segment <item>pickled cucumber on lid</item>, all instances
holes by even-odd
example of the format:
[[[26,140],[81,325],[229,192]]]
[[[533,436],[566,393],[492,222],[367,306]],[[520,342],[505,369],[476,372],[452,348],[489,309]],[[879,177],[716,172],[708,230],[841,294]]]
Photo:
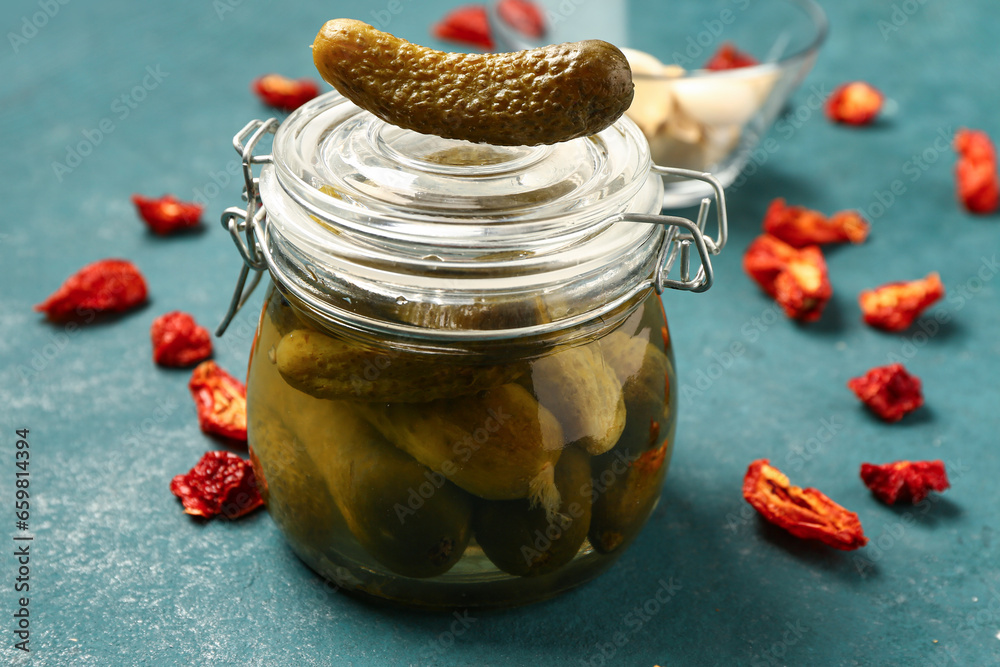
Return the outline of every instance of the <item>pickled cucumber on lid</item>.
[[[313,42],[313,58],[320,75],[345,97],[388,123],[427,134],[495,145],[528,145],[551,144],[597,133],[611,125],[624,113],[633,99],[633,83],[628,61],[619,49],[605,41],[589,40],[509,53],[487,54],[446,53],[411,43],[352,19],[334,19],[324,25]]]

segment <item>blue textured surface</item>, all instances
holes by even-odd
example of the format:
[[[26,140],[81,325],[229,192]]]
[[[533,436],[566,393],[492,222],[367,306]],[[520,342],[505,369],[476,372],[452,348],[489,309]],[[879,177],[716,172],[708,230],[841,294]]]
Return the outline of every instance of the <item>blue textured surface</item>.
[[[790,106],[802,113],[813,85],[824,91],[847,79],[864,78],[883,88],[898,106],[895,115],[864,131],[832,126],[818,115],[774,130],[778,148],[731,198],[732,240],[717,269],[717,285],[706,295],[666,295],[683,390],[678,445],[662,503],[636,543],[610,572],[559,599],[510,611],[472,614],[463,624],[448,615],[383,609],[331,592],[291,554],[265,512],[234,523],[191,521],[168,491],[168,480],[217,444],[199,432],[186,387],[188,373],[156,369],[149,359],[148,324],[162,312],[180,308],[213,325],[225,308],[239,263],[228,237],[214,222],[223,208],[238,202],[239,185],[223,173],[236,162],[228,140],[248,119],[266,115],[247,88],[261,72],[313,75],[307,46],[323,20],[342,14],[361,18],[398,5],[388,29],[418,41],[453,2],[286,3],[220,0],[214,3],[49,2],[51,18],[37,17],[47,2],[8,0],[0,11],[5,38],[0,48],[0,124],[4,129],[4,213],[0,226],[0,589],[0,661],[36,665],[320,665],[986,664],[1000,662],[1000,577],[997,546],[1000,306],[997,288],[999,217],[973,218],[954,202],[951,151],[934,142],[964,124],[1000,137],[996,10],[993,0],[827,3],[833,31],[815,69]],[[825,211],[861,206],[876,219],[869,242],[828,253],[835,298],[820,323],[802,328],[787,321],[741,272],[739,259],[775,196]],[[859,514],[872,543],[857,553],[841,553],[795,540],[757,520],[739,494],[748,461],[767,455],[800,485],[815,485]],[[150,305],[112,321],[72,331],[50,325],[30,309],[78,267],[106,255],[133,259],[150,281]],[[918,277],[939,270],[950,296],[932,311],[950,320],[929,336],[916,327],[901,336],[878,333],[860,323],[856,293],[886,281]],[[884,507],[857,479],[860,462],[938,458],[948,461],[953,488],[922,510]],[[14,650],[14,428],[31,429],[31,655]],[[924,381],[927,407],[897,425],[883,425],[858,406],[844,382],[896,354]],[[127,198],[132,192],[208,197],[207,230],[164,240],[144,232]],[[245,367],[253,326],[251,306],[216,347],[219,364],[236,372]],[[82,141],[95,144],[78,167],[59,175],[52,166]],[[906,190],[881,214],[872,207],[897,178]],[[652,604],[661,580],[675,585],[669,603]],[[117,101],[148,78],[134,109]],[[23,22],[44,22],[35,35]]]

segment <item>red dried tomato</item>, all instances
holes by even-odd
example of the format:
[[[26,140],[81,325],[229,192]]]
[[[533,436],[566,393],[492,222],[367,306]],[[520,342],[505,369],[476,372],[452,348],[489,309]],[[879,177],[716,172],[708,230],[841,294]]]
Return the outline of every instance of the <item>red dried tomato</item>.
[[[743,482],[743,496],[767,521],[786,530],[796,537],[819,540],[832,547],[843,550],[854,550],[867,544],[858,515],[847,510],[816,489],[791,486],[788,478],[765,459],[759,459],[750,464]]]
[[[754,240],[748,248],[743,259],[744,270],[757,282],[764,291],[778,302],[789,317],[805,322],[817,321],[832,295],[832,287],[829,281],[825,260],[821,251],[816,245],[797,249],[773,236],[765,234]]]
[[[205,206],[199,204],[180,201],[168,194],[158,199],[148,198],[134,193],[131,199],[135,205],[140,216],[154,233],[161,235],[166,235],[179,230],[195,227],[199,224]]]
[[[935,302],[944,296],[944,287],[938,274],[934,272],[922,279],[906,282],[895,282],[883,285],[873,290],[864,290],[859,296],[859,301],[863,314],[864,321],[871,326],[888,331],[897,332],[907,329],[922,312]]]
[[[961,129],[955,134],[954,145],[960,157],[956,165],[956,174],[958,197],[968,211],[975,213],[990,213],[1000,208],[1000,176],[998,176],[996,153],[992,142],[985,132],[975,130]]]
[[[793,247],[800,248],[811,245],[818,245],[847,242],[856,244],[863,242],[867,237],[871,226],[857,211],[842,211],[828,218],[819,212],[799,206],[787,206],[783,197],[773,200],[765,215],[763,226],[765,232],[780,239]]]
[[[925,499],[931,490],[941,492],[950,487],[944,464],[941,460],[912,462],[904,460],[880,465],[863,463],[860,470],[860,475],[865,484],[877,498],[891,506],[898,500],[915,504]]]
[[[259,77],[252,82],[252,89],[266,105],[284,111],[292,111],[319,95],[320,91],[318,84],[313,80],[306,78],[296,80],[274,73]]]
[[[446,41],[473,46],[491,52],[495,46],[490,30],[488,19],[485,7],[481,5],[470,5],[457,8],[450,12],[439,22],[433,27],[432,32],[436,38]]]
[[[716,52],[708,61],[705,66],[705,69],[715,71],[727,70],[751,66],[758,64],[757,60],[748,54],[738,50],[732,42],[724,42]]]
[[[229,519],[236,519],[262,506],[263,502],[256,485],[254,472],[250,462],[241,458],[235,454],[223,451],[211,451],[206,453],[194,467],[185,474],[174,476],[170,485],[171,492],[181,499],[186,513],[207,518],[221,514]]]
[[[212,341],[208,331],[196,323],[192,316],[186,313],[176,311],[160,316],[154,320],[151,327],[151,336],[153,348],[153,358],[156,364],[173,367],[185,367],[206,359],[212,354]]]
[[[65,321],[92,318],[95,313],[109,313],[126,311],[144,302],[148,294],[145,279],[135,266],[126,260],[114,259],[104,259],[86,266],[66,280],[60,288],[43,302],[34,307],[35,311],[44,312],[51,321]]]
[[[877,89],[864,81],[856,81],[841,85],[835,89],[827,101],[826,108],[826,114],[833,121],[845,124],[856,125],[866,125],[874,121],[881,109],[883,102],[883,94]]]
[[[546,32],[545,21],[542,13],[537,5],[529,0],[501,0],[496,7],[501,19],[516,30],[531,38],[542,38]]]
[[[924,401],[919,378],[908,373],[902,364],[895,363],[890,365],[871,369],[863,376],[850,379],[847,386],[874,412],[882,419],[889,422],[899,421],[904,415],[921,407]]]
[[[246,387],[212,361],[205,361],[196,367],[189,382],[189,388],[197,405],[199,424],[202,431],[245,442],[247,438]]]

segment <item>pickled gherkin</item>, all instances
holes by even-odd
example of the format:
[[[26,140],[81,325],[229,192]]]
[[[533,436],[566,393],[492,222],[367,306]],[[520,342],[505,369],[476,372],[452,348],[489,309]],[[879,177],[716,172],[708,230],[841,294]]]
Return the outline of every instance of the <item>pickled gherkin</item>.
[[[626,422],[621,441],[636,444],[647,442],[651,422],[666,423],[670,412],[670,386],[672,382],[672,365],[667,355],[643,336],[632,336],[617,330],[601,339],[600,345],[605,361],[614,371],[623,388],[623,396],[626,409]]]
[[[343,339],[334,338],[310,329],[298,329],[284,335],[274,351],[279,373],[290,386],[318,398],[405,402],[422,402],[436,399],[462,396],[509,382],[523,371],[523,366],[512,364],[480,366],[469,364],[450,363],[437,359],[430,360],[414,354],[365,346]]]
[[[592,516],[588,536],[593,547],[600,553],[611,553],[631,541],[639,532],[659,499],[662,484],[668,468],[672,450],[669,436],[657,446],[651,445],[639,454],[625,446],[619,445],[606,454],[592,458],[593,492]],[[658,422],[653,422],[649,429],[649,441],[654,443],[660,440],[660,427]]]
[[[625,426],[626,412],[621,383],[612,368],[605,363],[600,346],[593,344],[562,348],[533,362],[531,381],[532,391],[541,404],[550,410],[560,422],[567,442],[578,446],[595,455],[608,451],[616,444]]]
[[[438,350],[430,355],[384,341],[365,342],[321,328],[297,303],[270,292],[254,345],[248,382],[248,421],[252,460],[270,513],[300,558],[340,586],[403,602],[432,606],[455,601],[438,585],[459,586],[472,581],[477,587],[461,604],[506,604],[520,600],[527,585],[533,597],[549,595],[579,581],[575,572],[595,572],[609,565],[638,534],[657,503],[669,461],[674,422],[669,386],[673,381],[672,357],[665,337],[661,347],[657,312],[645,323],[639,310],[613,331],[582,345],[558,344],[546,348],[477,346],[454,353]],[[392,310],[393,316],[435,328],[519,327],[547,321],[554,302],[548,297],[532,306],[507,309],[504,300],[437,308],[410,303]],[[387,378],[390,383],[359,398],[350,375],[360,371],[375,385]],[[341,383],[337,392],[323,383]]]
[[[358,403],[355,408],[391,442],[434,471],[439,472],[465,490],[482,498],[496,500],[527,498],[534,505],[541,505],[551,517],[558,510],[560,499],[554,480],[554,468],[564,445],[562,431],[557,420],[522,387],[516,384],[506,384],[471,396],[438,400],[422,404],[400,403]]]
[[[335,538],[337,532],[344,529],[345,523],[330,495],[324,478],[317,473],[315,464],[309,454],[274,411],[261,409],[254,411],[248,426],[251,440],[282,452],[282,457],[264,457],[263,462],[257,457],[254,448],[250,447],[250,456],[263,499],[270,515],[286,532],[293,543],[310,548],[326,543]]]
[[[290,302],[285,299],[280,293],[275,292],[266,305],[267,316],[273,324],[279,336],[282,336],[291,331],[302,328],[303,324]]]
[[[486,555],[498,568],[513,575],[526,576],[545,574],[556,570],[573,559],[586,537],[591,517],[591,490],[589,457],[584,451],[569,446],[563,453],[555,469],[555,482],[562,498],[556,517],[550,520],[542,508],[531,508],[527,500],[491,501],[479,501],[475,512],[474,527],[476,539]]]
[[[359,417],[351,403],[318,400],[315,405],[297,415],[295,430],[327,484],[329,493],[355,538],[373,558],[396,573],[411,577],[427,577],[439,575],[449,570],[463,554],[471,536],[472,500],[470,496],[389,443],[373,428]]]

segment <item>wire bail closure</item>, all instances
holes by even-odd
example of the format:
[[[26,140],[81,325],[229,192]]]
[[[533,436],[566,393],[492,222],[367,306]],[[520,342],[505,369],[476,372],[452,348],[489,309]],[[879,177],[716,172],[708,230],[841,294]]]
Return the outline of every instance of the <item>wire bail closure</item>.
[[[267,213],[260,200],[258,178],[254,176],[253,166],[272,163],[272,155],[254,155],[253,151],[264,136],[275,132],[280,124],[276,118],[264,120],[252,120],[233,139],[234,149],[241,155],[245,185],[242,195],[247,204],[245,209],[237,206],[226,209],[221,216],[221,224],[230,234],[243,260],[236,287],[227,312],[215,333],[217,337],[222,336],[237,313],[247,301],[260,281],[263,271],[267,268],[258,240],[264,238],[267,226]],[[251,268],[255,273],[248,287],[246,283]]]
[[[698,293],[706,291],[712,286],[715,278],[710,256],[719,254],[726,244],[728,237],[727,211],[724,190],[720,182],[709,173],[685,169],[653,165],[651,171],[660,175],[678,177],[702,181],[711,187],[715,196],[717,233],[714,239],[705,233],[708,218],[711,207],[711,199],[706,197],[701,200],[696,222],[679,216],[662,215],[622,214],[614,219],[622,221],[662,225],[668,229],[659,257],[657,272],[651,284],[659,295],[667,288]],[[691,249],[692,245],[698,253],[700,264],[695,275],[691,277]],[[678,259],[680,260],[679,279],[670,279],[669,275]]]

